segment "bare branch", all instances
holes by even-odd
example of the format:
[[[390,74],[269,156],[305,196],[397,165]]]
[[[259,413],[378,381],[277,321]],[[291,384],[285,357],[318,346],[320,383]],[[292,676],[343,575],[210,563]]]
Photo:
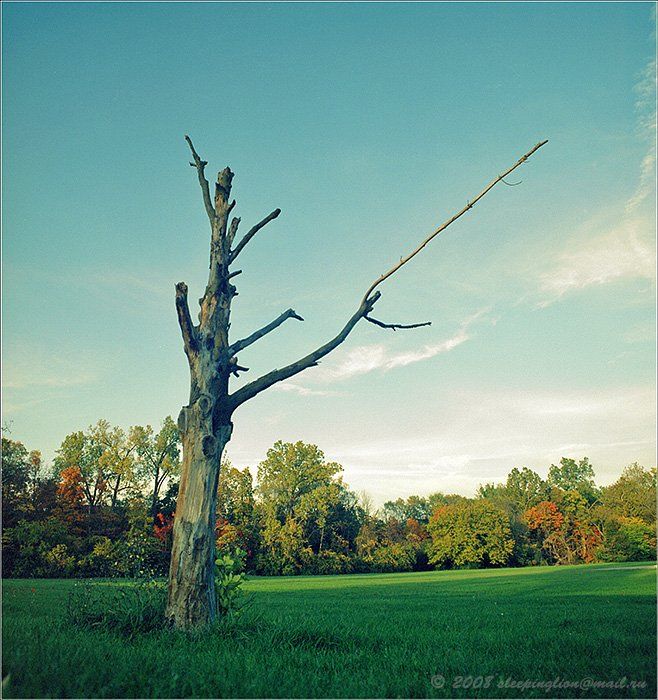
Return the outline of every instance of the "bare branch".
[[[203,196],[204,204],[207,214],[211,224],[215,221],[215,211],[211,200],[209,188],[209,183],[205,176],[204,171],[207,161],[203,161],[197,153],[189,136],[185,134],[185,138],[190,148],[194,162],[189,164],[196,168]]]
[[[385,323],[366,315],[364,319],[382,328],[388,329],[392,329],[394,332],[398,329],[412,329],[431,325],[431,321],[413,324],[389,324]]]
[[[238,341],[232,344],[229,349],[230,354],[233,355],[252,344],[262,337],[276,328],[290,318],[293,318],[300,321],[305,321],[302,317],[297,314],[294,310],[290,308],[284,312],[278,317],[270,323],[256,331],[246,338]]]
[[[230,255],[229,262],[233,262],[242,250],[259,230],[272,220],[280,216],[281,210],[277,208],[247,232]]]
[[[230,279],[237,276],[243,272],[241,269],[232,272],[228,275],[228,279]]]
[[[230,361],[230,373],[236,377],[240,377],[239,372],[245,372],[249,371],[249,368],[241,366],[237,363],[237,358],[233,357]]]
[[[234,217],[231,222],[227,235],[226,240],[226,249],[230,250],[237,232],[241,219],[238,217]]]
[[[381,296],[381,292],[376,292],[371,297],[361,303],[359,307],[340,332],[332,339],[324,345],[299,360],[288,365],[281,369],[275,369],[241,388],[229,397],[231,405],[231,410],[278,382],[286,379],[312,366],[316,366],[319,360],[328,354],[344,341],[359,320],[372,311],[375,303]]]
[[[441,225],[431,234],[415,249],[411,253],[406,256],[402,257],[398,263],[372,283],[364,295],[363,300],[366,300],[375,289],[385,280],[391,276],[420,252],[428,243],[469,210],[499,182],[523,163],[540,148],[549,141],[545,140],[536,145],[513,165],[487,185],[472,201],[467,201],[466,206],[448,220]]]
[[[179,324],[184,342],[185,352],[189,355],[197,351],[197,342],[196,331],[190,314],[187,295],[188,293],[188,286],[183,282],[176,283],[176,306]]]

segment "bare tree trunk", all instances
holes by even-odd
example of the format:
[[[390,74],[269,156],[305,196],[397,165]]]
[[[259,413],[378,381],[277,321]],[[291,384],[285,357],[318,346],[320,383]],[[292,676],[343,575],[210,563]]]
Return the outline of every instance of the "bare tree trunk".
[[[206,163],[201,160],[188,139],[202,190],[205,208],[211,225],[210,272],[204,296],[200,300],[199,325],[192,323],[187,297],[187,286],[183,283],[176,284],[176,308],[190,370],[190,397],[188,405],[182,408],[177,422],[183,445],[183,464],[174,524],[166,616],[178,628],[198,627],[212,622],[216,616],[216,602],[214,588],[214,573],[216,497],[221,455],[230,437],[232,429],[231,417],[232,409],[228,399],[229,376],[238,372],[237,359],[228,342],[228,335],[231,301],[237,290],[229,281],[230,246],[240,221],[234,219],[229,231],[227,223],[229,214],[235,204],[229,202],[233,174],[228,167],[218,173],[213,206],[204,172]]]
[[[111,509],[115,509],[118,498],[119,488],[121,479],[121,475],[119,474],[116,479],[113,491],[111,502]]]
[[[154,483],[154,487],[151,502],[151,517],[155,520],[157,513],[157,504],[160,486],[159,479],[160,468],[158,463],[156,466],[156,470]]]
[[[203,421],[192,416],[183,440],[184,457],[175,518],[169,580],[167,617],[175,627],[183,629],[207,624],[213,621],[217,615],[214,580],[216,497],[221,454],[231,435],[232,425],[221,426],[216,432],[215,447],[213,451],[204,450],[203,425]]]

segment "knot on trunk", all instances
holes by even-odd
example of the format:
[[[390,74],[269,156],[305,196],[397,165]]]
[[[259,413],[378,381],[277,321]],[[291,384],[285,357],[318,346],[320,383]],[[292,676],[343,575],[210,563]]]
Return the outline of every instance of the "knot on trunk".
[[[178,429],[181,434],[185,434],[187,430],[187,425],[188,419],[187,412],[187,408],[183,407],[180,412],[177,421],[177,425]]]
[[[211,413],[213,406],[213,401],[211,397],[206,394],[202,394],[197,401],[200,411],[203,416],[207,416]]]
[[[204,456],[209,458],[214,456],[216,451],[216,442],[215,438],[211,435],[205,435],[202,439],[202,449]]]

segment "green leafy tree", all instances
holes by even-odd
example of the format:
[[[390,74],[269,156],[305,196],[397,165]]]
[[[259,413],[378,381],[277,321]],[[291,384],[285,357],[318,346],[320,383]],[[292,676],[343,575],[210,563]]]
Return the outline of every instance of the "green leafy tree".
[[[159,503],[159,497],[164,484],[178,475],[180,470],[180,438],[178,428],[170,415],[163,420],[160,430],[156,433],[150,425],[134,427],[131,432],[131,440],[134,444],[138,460],[137,468],[141,477],[151,483],[151,514],[154,519],[157,514]]]
[[[594,502],[600,493],[594,482],[594,470],[587,457],[586,457],[577,462],[573,459],[567,458],[562,458],[559,465],[551,465],[548,474],[548,484],[564,491],[577,491],[590,503]]]
[[[90,512],[100,504],[108,488],[108,482],[107,465],[101,461],[103,446],[89,434],[82,431],[77,431],[66,436],[57,452],[54,462],[56,473],[59,474],[67,469],[74,468],[79,470],[86,506]]]
[[[27,448],[20,442],[8,439],[2,436],[2,504],[3,528],[12,527],[31,507],[31,497],[41,465],[41,454],[37,451],[28,452]]]
[[[358,534],[363,516],[356,496],[346,488],[340,479],[336,479],[309,492],[303,496],[295,510],[295,517],[302,523],[305,540],[316,554],[329,550],[346,555],[354,549],[356,538]]]
[[[66,567],[59,571],[56,563],[68,554],[68,548],[75,545],[65,524],[54,517],[42,521],[21,520],[12,528],[3,528],[2,542],[3,546],[3,575],[25,578],[53,576],[65,576],[70,574],[70,560],[65,560]],[[54,553],[48,556],[55,549]]]
[[[221,466],[217,495],[218,539],[218,549],[228,549],[234,552],[238,549],[246,551],[247,565],[250,568],[260,543],[260,530],[259,515],[257,510],[253,486],[253,478],[248,468],[241,470],[231,466],[230,462],[226,461]]]
[[[608,561],[643,561],[656,560],[656,528],[641,518],[620,516],[607,528],[602,558]]]
[[[283,524],[271,513],[266,515],[264,527],[262,533],[263,545],[259,561],[259,567],[264,574],[275,575],[294,575],[302,572],[305,561],[313,551],[305,545],[302,525],[293,517],[288,517]]]
[[[117,509],[120,494],[127,493],[131,496],[136,496],[140,488],[139,475],[136,469],[136,445],[132,429],[127,435],[121,427],[112,427],[107,420],[102,419],[85,431],[78,431],[67,435],[57,452],[54,464],[57,475],[67,468],[77,468],[80,472],[87,507],[90,515],[103,503],[108,500],[113,509]]]
[[[514,467],[509,474],[505,483],[497,484],[490,483],[480,486],[477,492],[477,497],[486,499],[504,511],[508,516],[514,542],[514,547],[511,563],[518,565],[523,565],[537,561],[541,558],[541,548],[537,546],[536,539],[529,529],[523,515],[525,511],[550,497],[550,486],[535,472],[526,467],[519,469]]]
[[[441,507],[431,517],[428,527],[431,537],[429,562],[441,567],[481,567],[507,564],[512,553],[514,544],[506,513],[484,499],[479,499]]]
[[[217,514],[232,524],[240,526],[254,519],[255,510],[255,498],[253,486],[253,478],[248,468],[241,470],[234,467],[226,460],[222,465],[219,478],[217,500]]]
[[[399,498],[394,501],[389,501],[384,504],[382,512],[384,518],[392,517],[400,521],[405,522],[411,518],[421,523],[428,523],[431,513],[431,507],[427,498],[421,497],[416,495],[412,495],[405,499]]]
[[[131,495],[135,496],[139,486],[139,479],[136,470],[136,445],[133,428],[127,435],[121,427],[111,427],[108,421],[100,419],[95,426],[90,427],[88,432],[90,440],[100,446],[99,468],[106,474],[110,481],[110,496],[112,509],[116,509],[120,493],[132,491]]]
[[[645,469],[637,463],[633,463],[624,469],[620,478],[613,484],[602,489],[601,502],[619,516],[639,518],[649,524],[656,524],[656,469]]]
[[[317,446],[303,443],[285,443],[278,441],[268,452],[266,458],[258,467],[258,496],[263,525],[262,538],[263,551],[259,561],[270,571],[296,573],[307,567],[315,568],[314,557],[329,550],[344,555],[353,548],[360,527],[358,499],[346,489],[338,476],[342,470],[341,465],[326,461],[323,453]],[[342,560],[338,563],[328,555],[324,555],[323,566],[342,566]]]
[[[513,505],[515,513],[519,514],[546,499],[550,496],[550,487],[536,472],[526,467],[519,469],[514,467],[508,475],[505,486],[507,496]]]
[[[427,498],[430,512],[430,517],[439,508],[446,505],[453,505],[461,503],[464,503],[470,499],[458,494],[444,494],[440,492],[431,493]]]
[[[266,509],[270,510],[283,523],[287,517],[293,516],[296,508],[304,495],[320,487],[330,484],[333,478],[341,472],[342,468],[339,464],[326,461],[323,453],[317,446],[299,441],[295,443],[286,443],[279,441],[266,453],[266,459],[258,465],[258,486],[257,491]]]

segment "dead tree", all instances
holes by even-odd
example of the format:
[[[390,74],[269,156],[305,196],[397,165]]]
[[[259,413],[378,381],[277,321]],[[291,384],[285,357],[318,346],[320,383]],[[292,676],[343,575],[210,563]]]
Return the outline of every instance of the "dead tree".
[[[199,323],[193,323],[188,303],[188,288],[182,281],[176,285],[176,308],[190,370],[190,402],[182,408],[178,420],[183,446],[183,463],[176,511],[168,590],[167,617],[176,628],[192,628],[211,622],[217,616],[214,583],[214,537],[216,497],[221,455],[232,434],[232,417],[237,408],[274,384],[289,378],[316,364],[344,341],[359,321],[363,319],[383,328],[395,330],[423,326],[430,323],[399,324],[382,322],[371,315],[382,293],[376,288],[420,252],[429,242],[469,210],[498,183],[523,163],[547,141],[540,142],[514,164],[491,182],[458,212],[435,230],[415,249],[369,286],[355,311],[335,337],[303,357],[280,369],[275,369],[234,391],[229,392],[229,379],[248,369],[238,363],[238,354],[289,319],[304,321],[293,309],[288,309],[267,325],[244,338],[232,341],[229,337],[231,303],[237,292],[233,280],[242,270],[230,270],[243,250],[267,223],[277,218],[281,212],[277,208],[236,241],[240,218],[230,217],[236,203],[231,197],[233,173],[228,166],[218,173],[213,198],[205,174],[206,163],[197,153],[190,138],[185,136],[194,160],[190,163],[196,170],[211,231],[209,278],[204,294],[200,301]]]

